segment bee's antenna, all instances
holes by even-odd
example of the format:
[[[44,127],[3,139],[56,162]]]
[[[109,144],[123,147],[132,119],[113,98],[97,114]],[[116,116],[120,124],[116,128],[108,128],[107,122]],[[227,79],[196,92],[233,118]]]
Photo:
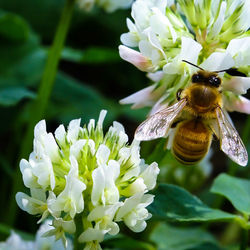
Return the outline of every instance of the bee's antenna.
[[[192,63],[185,60],[182,60],[182,61],[191,65],[197,68],[199,68],[199,69],[204,71],[204,69]]]
[[[235,68],[230,68],[228,69],[216,71],[213,71],[216,73],[225,72],[230,75],[233,76],[247,77],[248,76],[244,73],[239,71]]]

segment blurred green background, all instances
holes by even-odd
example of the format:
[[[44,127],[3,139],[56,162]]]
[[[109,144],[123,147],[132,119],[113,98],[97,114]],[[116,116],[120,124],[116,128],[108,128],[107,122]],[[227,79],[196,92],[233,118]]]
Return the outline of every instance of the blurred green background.
[[[121,34],[127,32],[126,17],[130,17],[130,10],[120,10],[109,15],[100,9],[95,9],[90,13],[85,13],[76,8],[73,17],[59,69],[46,113],[47,130],[51,132],[61,123],[67,125],[70,120],[77,118],[82,118],[82,124],[86,122],[91,118],[97,118],[101,109],[107,109],[106,127],[114,120],[123,123],[131,141],[137,125],[145,119],[148,109],[131,110],[129,106],[120,106],[119,100],[147,86],[149,82],[144,73],[120,59],[118,52]],[[13,227],[27,233],[34,233],[38,227],[36,224],[37,218],[17,209],[14,218],[8,211],[13,183],[17,181],[16,169],[19,169],[19,162],[21,157],[28,157],[20,154],[22,148],[24,133],[31,118],[29,111],[32,102],[36,97],[37,90],[42,76],[49,46],[51,45],[63,6],[65,0],[0,0],[0,115],[1,119],[0,128],[0,162],[1,178],[0,182],[1,198],[0,240],[4,240],[8,235],[9,229]],[[213,166],[212,173],[208,179],[200,179],[199,166],[193,169],[179,165],[170,155],[161,149],[164,145],[164,140],[142,143],[142,155],[150,162],[154,160],[159,161],[162,170],[160,181],[178,184],[200,196],[206,204],[220,207],[227,211],[232,212],[234,207],[229,203],[217,198],[207,191],[212,181],[218,174],[230,168],[232,173],[240,177],[249,178],[250,172],[249,167],[244,169],[234,165],[220,152],[218,143],[214,143],[211,161]],[[190,239],[193,231],[195,240],[200,237],[208,238],[213,236],[200,231],[192,224],[184,223],[184,230],[167,225],[158,226],[151,237],[163,242],[167,234],[172,239],[174,234],[183,239]],[[250,122],[244,114],[231,114],[233,119],[240,134],[244,133],[244,138],[247,143],[248,152],[250,152],[249,135]],[[206,228],[222,241],[232,243],[237,239],[239,233],[235,233],[236,238],[226,238],[222,231],[227,229],[223,223],[214,225],[202,224],[202,228]],[[182,169],[186,177],[184,181],[177,181],[174,174],[177,169]],[[199,241],[200,247],[191,249],[218,249],[213,246],[202,245]],[[111,248],[119,242],[107,240],[105,244]],[[193,186],[189,180],[195,175],[199,183]],[[170,249],[176,242],[170,243],[159,249]],[[149,249],[147,245],[142,244],[136,249]],[[152,151],[157,145],[159,150],[151,155]],[[131,236],[137,239],[141,239],[143,235]],[[129,248],[124,242],[123,249]],[[190,232],[187,226],[193,228]]]

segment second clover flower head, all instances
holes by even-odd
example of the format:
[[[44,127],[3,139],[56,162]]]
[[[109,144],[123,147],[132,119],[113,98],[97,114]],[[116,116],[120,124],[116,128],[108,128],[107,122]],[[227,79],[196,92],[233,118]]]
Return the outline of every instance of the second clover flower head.
[[[80,8],[86,11],[90,11],[94,6],[95,5],[102,8],[106,11],[109,12],[113,12],[118,9],[122,9],[129,8],[129,7],[132,3],[133,0],[77,0]]]
[[[175,101],[176,93],[180,88],[185,88],[190,82],[191,76],[197,69],[182,61],[184,60],[197,65],[208,71],[214,71],[225,70],[231,68],[236,68],[248,76],[250,61],[250,38],[248,30],[250,26],[250,0],[234,1],[225,0],[221,1],[207,1],[203,0],[199,1],[187,1],[179,0],[175,1],[159,0],[136,0],[133,5],[131,15],[133,20],[127,19],[127,24],[129,31],[121,36],[121,40],[123,44],[119,46],[120,55],[123,59],[133,64],[139,69],[148,73],[148,77],[154,82],[154,84],[122,100],[122,104],[133,104],[133,108],[139,108],[145,106],[153,106],[152,113],[166,106],[170,105]],[[219,74],[223,81],[222,90],[224,108],[229,111],[234,111],[250,113],[250,101],[242,96],[250,86],[250,78],[238,76],[233,77],[224,72]]]
[[[115,121],[106,134],[103,133],[103,121],[107,112],[102,110],[96,125],[94,120],[90,120],[87,126],[80,127],[80,119],[70,121],[67,131],[62,124],[56,129],[55,134],[47,133],[45,121],[40,121],[35,128],[34,148],[28,160],[21,159],[20,166],[25,186],[30,189],[30,195],[19,192],[16,197],[19,207],[30,214],[41,216],[39,222],[51,215],[53,229],[45,233],[46,237],[54,235],[56,239],[62,238],[66,244],[65,233],[74,234],[78,225],[74,222],[76,215],[81,216],[83,231],[79,238],[80,242],[86,243],[86,249],[96,246],[103,240],[105,234],[115,235],[120,231],[117,222],[122,221],[134,232],[139,232],[145,229],[146,225],[145,221],[151,217],[146,208],[153,200],[153,195],[146,193],[155,187],[159,169],[156,163],[148,165],[140,158],[138,141],[134,141],[129,145],[127,136],[122,125]]]

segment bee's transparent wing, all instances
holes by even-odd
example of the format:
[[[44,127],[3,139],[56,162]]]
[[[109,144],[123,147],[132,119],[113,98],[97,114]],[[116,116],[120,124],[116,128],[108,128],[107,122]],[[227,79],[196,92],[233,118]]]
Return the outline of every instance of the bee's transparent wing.
[[[226,154],[227,154],[229,158],[238,164],[242,166],[246,166],[248,161],[248,155],[245,147],[238,133],[234,127],[228,119],[220,107],[218,107],[217,109],[216,107],[216,112],[219,130],[219,134],[217,136],[220,140],[220,146],[222,151]]]
[[[187,102],[187,100],[186,99],[182,99],[177,103],[156,113],[140,124],[135,133],[135,139],[139,140],[144,141],[150,140],[162,137],[164,137],[177,116],[178,116],[185,106]]]

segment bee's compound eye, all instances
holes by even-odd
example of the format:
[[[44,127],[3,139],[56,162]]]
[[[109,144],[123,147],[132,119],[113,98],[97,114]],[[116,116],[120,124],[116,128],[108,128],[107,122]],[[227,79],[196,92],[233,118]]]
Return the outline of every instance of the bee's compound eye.
[[[210,76],[208,79],[209,84],[215,87],[219,87],[221,83],[221,79],[219,77],[215,76]]]
[[[195,83],[202,82],[203,78],[200,74],[194,74],[192,77],[192,82]]]

